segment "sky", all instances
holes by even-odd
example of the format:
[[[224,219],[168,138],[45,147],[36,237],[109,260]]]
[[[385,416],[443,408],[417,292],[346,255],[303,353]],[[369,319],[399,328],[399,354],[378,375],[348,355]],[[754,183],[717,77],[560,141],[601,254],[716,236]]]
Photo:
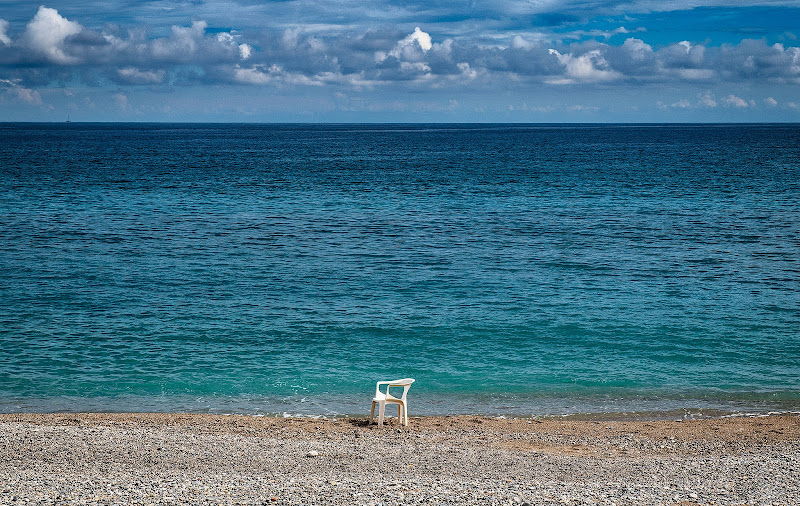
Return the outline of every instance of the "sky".
[[[800,122],[800,0],[315,0],[48,0],[42,5],[21,0],[0,0],[0,121],[272,122]]]

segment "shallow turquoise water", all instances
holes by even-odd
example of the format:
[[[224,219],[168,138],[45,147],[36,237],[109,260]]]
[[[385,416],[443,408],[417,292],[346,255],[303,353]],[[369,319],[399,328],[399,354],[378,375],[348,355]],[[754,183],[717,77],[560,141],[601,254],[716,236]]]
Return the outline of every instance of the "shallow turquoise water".
[[[800,410],[800,126],[794,125],[448,125],[278,125],[0,124],[0,411],[195,411],[323,415],[364,413],[377,379],[411,376],[418,379],[410,393],[412,414],[474,413],[520,415],[688,410],[761,411]]]

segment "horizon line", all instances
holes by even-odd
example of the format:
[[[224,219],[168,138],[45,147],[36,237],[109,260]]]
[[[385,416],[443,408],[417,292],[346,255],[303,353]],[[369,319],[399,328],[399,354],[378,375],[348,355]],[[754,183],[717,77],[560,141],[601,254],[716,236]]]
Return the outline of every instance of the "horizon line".
[[[150,121],[81,121],[70,120],[66,121],[0,121],[0,125],[27,124],[67,125],[78,124],[190,124],[207,125],[211,124],[226,125],[639,125],[643,126],[650,125],[800,125],[800,121],[751,121],[729,122],[624,122],[571,122],[567,121],[561,122],[405,122],[401,121],[393,122],[348,121],[334,122],[303,122],[297,121],[271,122],[267,121],[259,122],[213,121],[160,121],[156,120]]]

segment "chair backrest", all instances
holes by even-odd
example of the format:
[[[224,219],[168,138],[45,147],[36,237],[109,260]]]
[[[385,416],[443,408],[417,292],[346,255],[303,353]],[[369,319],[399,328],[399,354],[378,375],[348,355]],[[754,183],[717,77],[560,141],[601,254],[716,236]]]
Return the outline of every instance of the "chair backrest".
[[[398,397],[404,401],[405,401],[407,393],[410,388],[411,384],[416,381],[412,378],[404,378],[399,380],[387,381],[382,381],[377,383],[376,388],[376,392],[379,392],[380,388],[380,385],[384,384],[388,386],[387,387],[386,394],[389,395],[389,390],[393,387],[403,387],[403,392],[401,397]]]

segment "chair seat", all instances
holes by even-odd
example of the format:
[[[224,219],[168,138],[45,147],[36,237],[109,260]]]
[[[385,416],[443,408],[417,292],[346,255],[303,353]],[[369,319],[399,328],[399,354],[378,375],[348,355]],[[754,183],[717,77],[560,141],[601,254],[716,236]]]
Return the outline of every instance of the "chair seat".
[[[385,401],[388,402],[403,402],[403,400],[399,398],[397,398],[391,395],[381,393],[380,395],[376,395],[373,399],[372,401],[375,402]]]

